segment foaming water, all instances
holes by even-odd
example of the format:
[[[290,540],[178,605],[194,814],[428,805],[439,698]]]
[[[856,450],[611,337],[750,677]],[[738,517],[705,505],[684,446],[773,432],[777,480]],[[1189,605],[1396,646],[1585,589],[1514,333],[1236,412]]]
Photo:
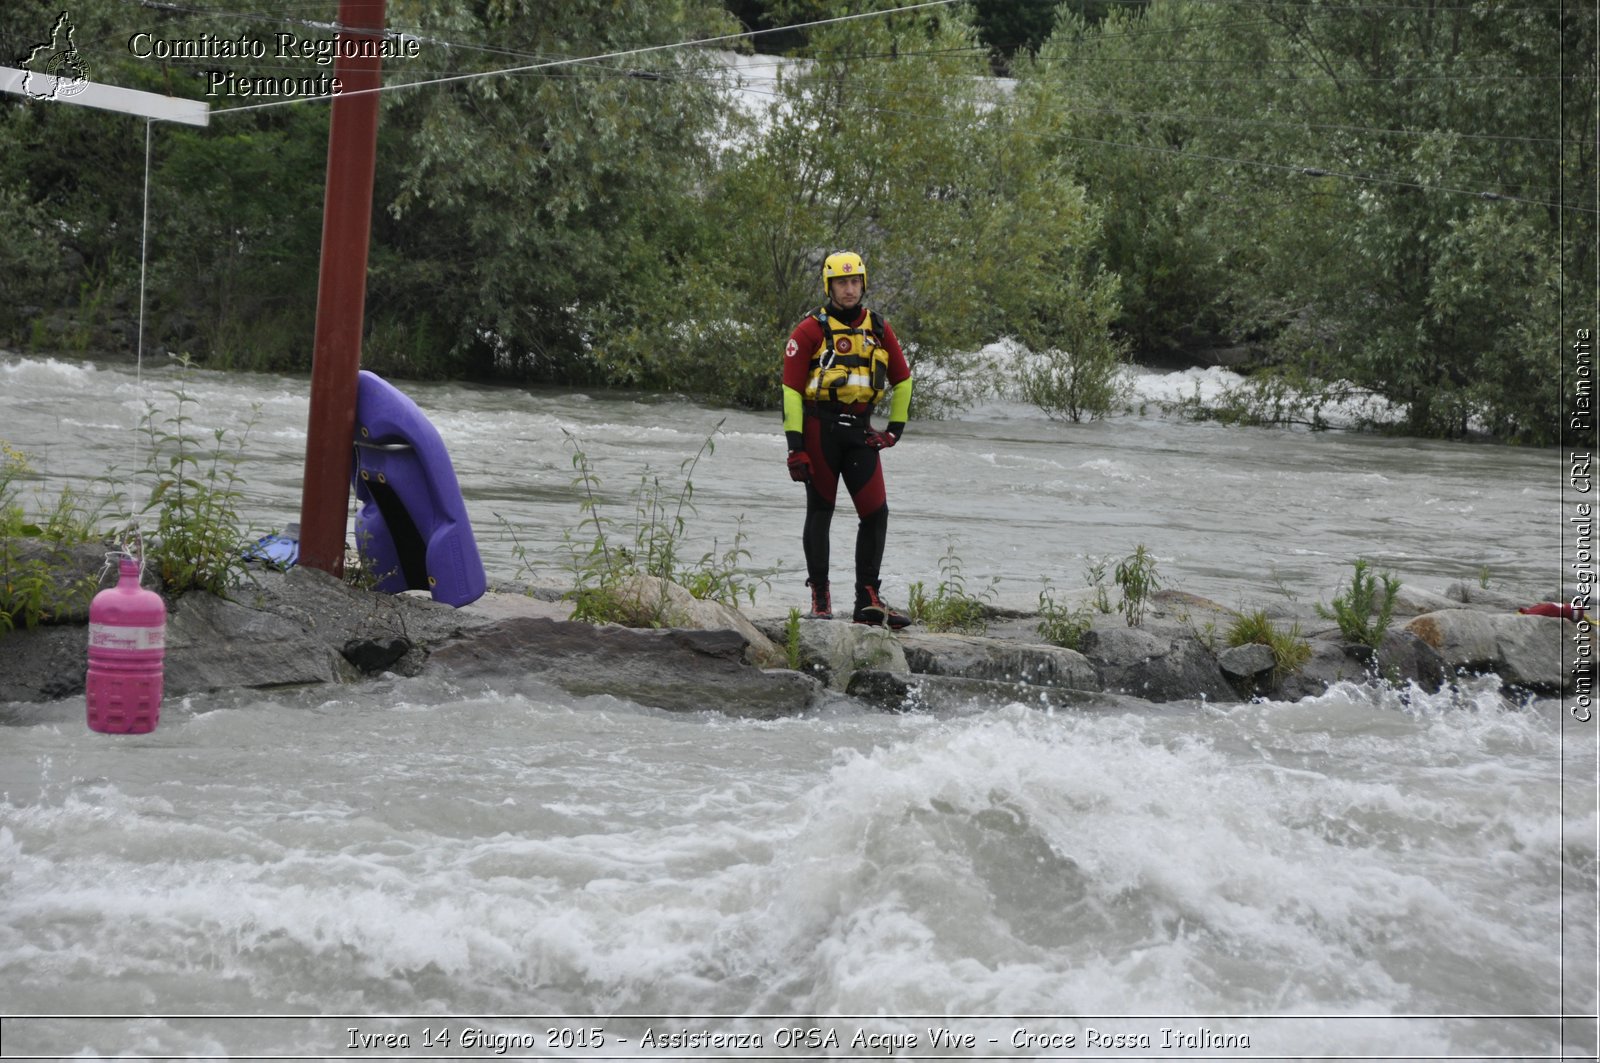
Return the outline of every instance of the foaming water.
[[[67,703],[10,726],[0,762],[0,858],[4,904],[0,951],[9,1014],[258,1013],[433,1015],[1520,1015],[1548,1013],[1562,992],[1562,889],[1594,893],[1593,756],[1565,770],[1569,807],[1563,866],[1559,724],[1551,705],[1515,709],[1469,692],[1428,696],[1336,689],[1320,699],[1151,716],[1000,709],[943,716],[879,716],[847,707],[774,724],[661,713],[607,698],[575,699],[530,682],[493,692],[408,679],[341,696],[191,698],[170,708],[158,733],[119,741],[86,732]],[[1403,1052],[1531,1049],[1520,1027],[1413,1019],[1381,1034]],[[1373,1051],[1369,1027],[1330,1019],[1257,1028],[1255,1043],[1331,1052]],[[326,1036],[286,1025],[249,1031],[253,1050],[315,1052]],[[147,1033],[160,1052],[180,1052],[194,1034],[179,1019]],[[1594,989],[1582,971],[1567,970],[1567,991]],[[71,1034],[95,1046],[96,1028],[87,1022]]]

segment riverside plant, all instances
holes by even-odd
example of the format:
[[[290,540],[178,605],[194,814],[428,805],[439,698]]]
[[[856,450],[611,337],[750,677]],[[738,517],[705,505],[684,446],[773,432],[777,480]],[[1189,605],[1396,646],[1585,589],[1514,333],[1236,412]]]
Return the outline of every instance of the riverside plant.
[[[1050,583],[1047,577],[1039,596],[1040,619],[1036,626],[1038,633],[1053,645],[1075,650],[1079,650],[1084,635],[1092,628],[1093,614],[1088,605],[1080,605],[1074,608],[1056,602],[1050,588]]]
[[[940,561],[941,581],[930,596],[921,580],[910,585],[908,611],[912,620],[922,623],[929,631],[980,634],[987,632],[988,602],[993,599],[998,578],[991,577],[989,585],[982,593],[975,595],[968,591],[961,560],[952,541]]]
[[[66,548],[99,539],[96,529],[110,500],[109,493],[96,501],[69,488],[62,489],[48,509],[31,518],[22,501],[21,482],[33,474],[27,455],[0,440],[0,635],[18,628],[31,629],[62,611],[86,608],[97,587],[95,578],[84,575],[67,580],[64,575],[69,566]]]
[[[194,364],[185,356],[177,359],[182,373],[172,390],[176,411],[163,419],[153,405],[147,407],[139,431],[149,444],[142,475],[150,486],[140,513],[155,513],[155,528],[146,533],[109,477],[95,482],[106,486],[96,494],[65,488],[37,516],[29,517],[18,485],[32,474],[25,454],[0,441],[0,633],[45,622],[62,611],[85,609],[99,582],[93,576],[70,577],[69,546],[142,540],[141,552],[170,595],[199,589],[219,596],[238,584],[245,570],[240,545],[248,539],[238,511],[245,487],[237,470],[259,411],[253,411],[238,434],[218,427],[206,438],[196,432],[190,411],[195,401],[185,387]],[[107,529],[107,517],[116,512],[127,520]]]
[[[1160,586],[1156,573],[1157,563],[1155,558],[1147,552],[1145,545],[1141,543],[1136,548],[1135,552],[1118,563],[1114,571],[1114,580],[1123,593],[1119,608],[1128,626],[1133,627],[1140,626],[1150,599]]]
[[[786,662],[789,670],[799,671],[802,663],[800,633],[800,625],[801,615],[798,608],[790,607],[785,627],[785,640]]]
[[[566,431],[575,474],[570,484],[579,491],[580,518],[576,533],[570,529],[563,536],[569,554],[574,586],[567,596],[574,604],[573,619],[601,623],[638,623],[638,604],[623,593],[624,584],[636,576],[648,576],[680,585],[696,598],[736,606],[741,599],[753,603],[764,578],[749,578],[744,567],[750,558],[743,519],[739,519],[732,544],[724,549],[718,543],[690,564],[682,559],[688,516],[694,514],[692,474],[702,458],[715,452],[714,438],[723,423],[717,423],[695,454],[680,464],[681,482],[676,488],[664,483],[660,475],[647,468],[630,494],[633,510],[631,525],[610,515],[602,504],[600,479],[576,437]],[[644,622],[653,627],[666,623],[666,600],[655,602]]]
[[[380,573],[374,566],[370,550],[371,532],[363,532],[356,541],[353,559],[347,554],[343,575],[343,581],[347,586],[364,591],[374,591],[390,577],[398,572],[398,567]]]
[[[1400,579],[1387,571],[1374,577],[1369,560],[1359,558],[1353,563],[1354,571],[1350,585],[1344,593],[1336,596],[1330,606],[1316,605],[1319,616],[1336,622],[1345,641],[1375,649],[1381,644],[1393,615],[1397,595],[1401,585]],[[1381,595],[1378,588],[1381,580]]]
[[[1303,636],[1297,621],[1286,630],[1276,627],[1267,617],[1263,609],[1247,613],[1238,613],[1230,624],[1226,636],[1227,645],[1232,647],[1250,644],[1264,644],[1273,652],[1274,664],[1273,679],[1278,681],[1299,671],[1312,656],[1311,646]]]
[[[1092,559],[1086,563],[1085,575],[1089,585],[1095,592],[1095,607],[1100,613],[1108,615],[1114,611],[1108,593],[1104,585],[1107,563],[1106,559]]]
[[[249,533],[241,530],[239,506],[244,496],[243,482],[237,470],[260,410],[257,406],[236,436],[225,427],[212,428],[208,438],[197,434],[191,408],[195,401],[185,388],[193,364],[185,356],[178,358],[182,371],[175,386],[167,391],[175,399],[175,412],[159,420],[155,406],[148,407],[142,425],[150,446],[145,472],[151,488],[142,512],[157,511],[157,524],[145,555],[170,593],[196,589],[220,595],[238,584],[244,574],[244,560],[239,546]]]
[[[521,580],[531,580],[535,576],[536,570],[534,565],[529,559],[527,546],[522,541],[511,521],[498,511],[492,514],[512,544],[511,553],[516,562],[514,578]]]

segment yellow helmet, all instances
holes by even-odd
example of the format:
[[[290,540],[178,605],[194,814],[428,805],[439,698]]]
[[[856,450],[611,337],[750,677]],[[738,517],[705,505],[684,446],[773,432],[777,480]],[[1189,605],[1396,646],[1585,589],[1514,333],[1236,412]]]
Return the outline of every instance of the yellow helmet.
[[[864,290],[866,281],[866,268],[859,254],[849,251],[838,251],[826,257],[822,273],[825,295],[831,295],[830,283],[833,278],[859,275],[862,279]]]

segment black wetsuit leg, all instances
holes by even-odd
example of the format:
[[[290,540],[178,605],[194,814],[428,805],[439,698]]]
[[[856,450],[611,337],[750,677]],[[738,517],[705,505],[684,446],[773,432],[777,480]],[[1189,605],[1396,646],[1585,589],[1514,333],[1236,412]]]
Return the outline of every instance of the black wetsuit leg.
[[[805,422],[805,445],[812,462],[813,476],[807,487],[807,510],[803,539],[809,579],[816,586],[828,580],[830,552],[829,537],[839,481],[842,477],[860,518],[855,554],[857,584],[877,586],[886,537],[888,510],[879,452],[865,444],[865,433],[870,426],[868,416],[822,417],[807,415]]]

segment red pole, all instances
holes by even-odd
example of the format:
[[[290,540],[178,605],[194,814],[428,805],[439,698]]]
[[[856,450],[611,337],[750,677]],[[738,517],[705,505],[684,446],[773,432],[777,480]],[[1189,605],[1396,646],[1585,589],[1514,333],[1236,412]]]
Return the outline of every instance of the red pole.
[[[300,527],[299,563],[337,575],[342,574],[347,518],[371,220],[379,104],[376,90],[381,86],[381,61],[374,46],[368,59],[343,55],[357,44],[374,45],[382,39],[386,0],[340,0],[341,48],[333,71],[343,90],[331,105],[323,233]]]

